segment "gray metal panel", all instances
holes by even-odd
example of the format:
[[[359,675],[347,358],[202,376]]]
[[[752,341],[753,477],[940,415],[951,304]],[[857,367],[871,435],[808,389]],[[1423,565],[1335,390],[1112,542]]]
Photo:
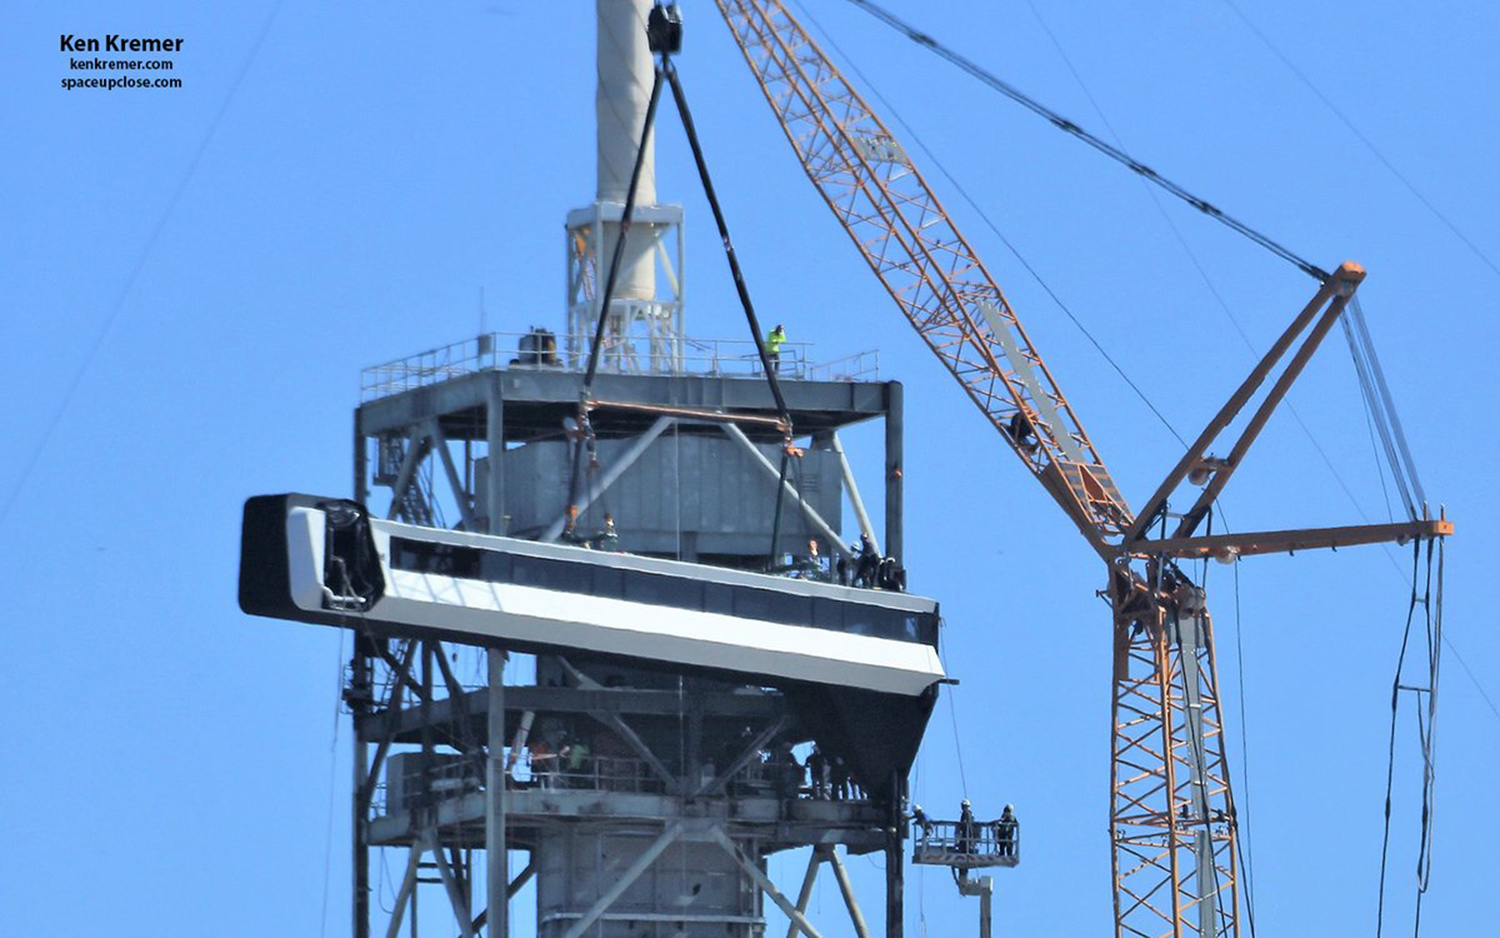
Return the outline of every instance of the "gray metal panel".
[[[719,435],[667,434],[658,439],[618,481],[579,517],[579,530],[586,532],[601,530],[606,512],[615,516],[622,551],[676,554],[679,533],[695,533],[699,553],[765,555],[769,550],[775,510],[775,484],[734,442]],[[504,460],[509,533],[520,537],[545,528],[557,518],[566,505],[570,452],[564,441],[544,441],[505,451]],[[787,477],[795,484],[800,480],[805,501],[837,530],[841,527],[842,479],[836,454],[810,449]],[[783,504],[781,550],[805,555],[810,530],[793,503]],[[608,467],[631,444],[629,440],[599,441],[600,466]],[[763,443],[759,448],[774,463],[781,459],[778,446]]]
[[[661,935],[688,938],[749,938],[760,935],[761,907],[758,892],[725,851],[714,843],[680,840],[670,845],[633,884],[629,886],[588,934],[602,938],[639,938]],[[624,834],[603,834],[554,827],[541,834],[536,845],[538,937],[561,938],[581,913],[589,909],[655,839],[655,831],[635,836]]]

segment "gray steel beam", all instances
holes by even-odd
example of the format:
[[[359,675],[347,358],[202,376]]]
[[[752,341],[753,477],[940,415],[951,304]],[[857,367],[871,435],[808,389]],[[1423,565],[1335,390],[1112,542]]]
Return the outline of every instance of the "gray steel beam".
[[[503,650],[487,651],[488,689],[489,700],[486,771],[485,814],[486,890],[488,919],[487,938],[507,938],[508,930],[506,813],[504,749],[505,743],[505,699],[504,670],[506,654]]]
[[[455,377],[427,387],[368,402],[359,407],[361,432],[373,436],[404,429],[425,418],[475,409],[500,394],[513,406],[566,404],[576,406],[580,375],[577,371],[538,369],[495,370]],[[775,414],[775,404],[764,381],[707,375],[599,374],[595,387],[596,398],[679,406],[707,407]],[[813,430],[815,422],[825,429],[854,423],[885,414],[886,385],[879,382],[783,380],[782,389],[797,425]]]
[[[426,430],[432,445],[438,452],[454,498],[458,505],[465,531],[478,531],[472,507],[472,496],[465,487],[459,475],[438,420],[434,418],[426,421]]]
[[[504,421],[505,400],[499,374],[488,375],[485,391],[487,459],[486,501],[487,525],[488,533],[501,535],[505,534]]]
[[[693,797],[715,796],[726,786],[729,780],[761,752],[771,740],[783,730],[788,722],[784,715],[772,723],[755,736],[730,765],[722,769],[712,781],[701,786]]]
[[[509,884],[506,891],[507,900],[513,898],[536,873],[536,863],[534,858],[529,861],[527,865]],[[478,915],[474,916],[472,924],[476,930],[485,926],[488,915],[488,910],[482,910]]]
[[[893,557],[897,563],[904,566],[904,498],[903,489],[904,467],[904,388],[900,382],[892,381],[885,384],[885,535],[886,555]]]
[[[796,801],[797,817],[783,819],[786,802],[776,797],[744,797],[733,800],[699,801],[694,808],[704,816],[748,828],[765,841],[790,846],[843,845],[851,855],[877,852],[887,846],[886,819],[869,806],[853,803]],[[610,791],[605,798],[597,790],[531,789],[505,792],[507,832],[513,848],[542,830],[555,830],[580,820],[601,827],[638,832],[641,824],[681,815],[682,799],[674,795]],[[440,800],[422,818],[402,809],[370,820],[370,845],[401,846],[409,844],[416,824],[434,822],[447,843],[483,848],[487,792],[475,792]]]
[[[902,938],[904,931],[904,856],[902,848],[902,835],[905,820],[900,807],[906,797],[906,778],[897,772],[893,772],[891,786],[892,796],[888,809],[888,822],[886,838],[886,938]]]
[[[432,854],[441,879],[460,929],[460,938],[475,938],[476,930],[470,915],[467,898],[449,864],[435,833],[429,832],[427,841],[428,849]]]
[[[720,827],[714,827],[710,832],[713,838],[735,861],[741,868],[759,887],[788,917],[797,928],[810,938],[821,938],[820,934],[808,921],[803,913],[786,898],[758,865],[747,858],[729,836]]]
[[[423,851],[420,845],[413,844],[409,851],[407,867],[396,896],[385,938],[397,938],[406,912],[406,907],[415,887],[419,863]]]
[[[795,501],[810,524],[832,545],[835,550],[852,560],[855,556],[842,541],[841,536],[831,528],[823,518],[799,495],[796,489],[788,482],[781,480],[781,485],[785,494]],[[735,424],[723,424],[722,428],[726,435],[735,440],[751,455],[752,461],[769,473],[773,480],[780,480],[780,472]]]
[[[639,735],[625,723],[617,713],[591,713],[590,715],[620,736],[652,770],[663,782],[668,792],[677,793],[681,787],[679,781],[661,761]]]
[[[660,417],[614,461],[580,498],[577,508],[580,515],[633,465],[665,429],[676,421],[671,417]],[[549,526],[539,540],[552,543],[561,535],[569,519],[569,506],[564,506],[563,514]]]
[[[849,875],[835,848],[830,848],[827,853],[828,859],[833,868],[837,881],[856,933],[857,938],[870,938],[869,931],[856,897]]]
[[[837,455],[845,486],[862,533],[867,536],[875,547],[876,551],[880,551],[880,540],[876,534],[859,491],[855,477],[837,432],[829,434],[830,448]]]
[[[414,426],[409,429],[407,437],[408,448],[405,454],[395,482],[392,487],[392,500],[387,513],[387,519],[395,519],[407,488],[412,482],[418,467],[424,455],[426,446],[424,433],[419,427]]]
[[[823,847],[815,847],[811,852],[808,865],[800,891],[796,907],[799,912],[805,914],[810,903],[820,866],[825,858]],[[786,938],[796,938],[799,931],[796,921],[789,921]]]
[[[351,843],[352,858],[351,871],[352,938],[369,938],[369,908],[368,799],[360,797],[367,787],[368,745],[355,731],[353,742],[353,765]],[[356,502],[368,505],[369,491],[368,443],[360,425],[360,413],[357,407],[353,415],[353,492]],[[371,687],[371,660],[362,651],[362,642],[356,638],[351,659],[351,686],[363,689]],[[352,722],[358,722],[360,705],[356,704]]]
[[[966,876],[958,881],[959,894],[966,896],[978,896],[980,900],[980,925],[979,934],[980,938],[991,938],[991,908],[993,888],[993,877],[987,876],[980,877],[976,880],[969,880]],[[1214,930],[1210,929],[1201,933],[1207,935],[1214,934]]]

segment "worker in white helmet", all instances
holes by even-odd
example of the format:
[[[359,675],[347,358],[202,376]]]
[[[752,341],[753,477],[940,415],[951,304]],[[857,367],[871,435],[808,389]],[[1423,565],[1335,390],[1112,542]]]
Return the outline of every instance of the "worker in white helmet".
[[[974,853],[976,828],[975,819],[969,799],[963,799],[961,803],[961,810],[957,828],[955,845],[958,852],[962,854]]]
[[[1006,803],[1000,818],[996,824],[998,855],[1002,857],[1014,858],[1016,856],[1018,823],[1014,813],[1013,805]]]

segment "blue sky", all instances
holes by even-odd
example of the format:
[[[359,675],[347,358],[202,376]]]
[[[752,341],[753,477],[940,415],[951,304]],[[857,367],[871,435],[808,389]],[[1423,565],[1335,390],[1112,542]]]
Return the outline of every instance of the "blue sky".
[[[347,725],[333,747],[340,635],[242,616],[233,602],[240,503],[256,492],[348,492],[350,423],[360,368],[474,334],[484,289],[491,329],[562,323],[562,216],[592,197],[593,5],[477,0],[347,5],[288,1],[206,5],[182,2],[8,4],[1,11],[4,148],[0,152],[0,279],[7,300],[0,470],[0,568],[8,572],[0,674],[14,715],[0,745],[0,930],[8,935],[181,934],[212,923],[217,935],[319,934],[347,930]],[[913,588],[943,601],[962,766],[944,703],[918,766],[917,796],[934,814],[967,791],[981,805],[1015,802],[1026,826],[1025,864],[998,877],[996,919],[1009,934],[1100,934],[1111,916],[1106,803],[1109,639],[1099,564],[905,325],[806,182],[711,3],[689,0],[681,69],[757,306],[829,358],[879,345],[884,373],[907,383],[908,552]],[[1326,267],[1355,258],[1371,272],[1361,294],[1429,493],[1460,525],[1448,556],[1447,628],[1455,648],[1493,699],[1500,699],[1500,645],[1488,585],[1494,529],[1496,274],[1426,209],[1221,1],[1050,5],[890,0],[893,8],[1084,125],[1102,128],[1085,88],[1134,154]],[[1182,207],[1165,206],[1188,251],[1138,180],[835,0],[808,0],[809,8],[1014,244],[1184,435],[1196,432],[1254,361],[1193,259],[1256,346],[1264,348],[1313,291],[1308,278]],[[1208,582],[1225,673],[1243,659],[1257,916],[1264,934],[1356,933],[1373,929],[1391,679],[1405,607],[1404,554],[1368,548],[1242,562],[1237,624],[1231,573],[1216,567]],[[1500,256],[1494,152],[1500,12],[1491,5],[1263,1],[1241,8],[1410,181],[1489,257]],[[1335,333],[1290,398],[1338,477],[1288,412],[1277,415],[1224,503],[1238,529],[1384,521],[1386,509],[1348,355]],[[1131,501],[1139,506],[1181,449],[944,179],[936,187],[1001,282]],[[1440,703],[1434,875],[1422,914],[1431,934],[1475,933],[1496,855],[1485,810],[1500,763],[1500,717],[1450,653]],[[666,110],[658,151],[659,192],[688,211],[689,333],[738,338],[738,311],[681,135]],[[184,36],[176,91],[64,91],[56,36],[67,32]],[[1417,765],[1409,713],[1401,729],[1390,904],[1396,929],[1409,927]],[[911,876],[909,935],[967,933],[977,912],[941,875]],[[1236,768],[1241,717],[1234,674],[1225,674]],[[872,434],[850,438],[855,457],[875,455]],[[879,873],[857,859],[858,878],[873,888]]]

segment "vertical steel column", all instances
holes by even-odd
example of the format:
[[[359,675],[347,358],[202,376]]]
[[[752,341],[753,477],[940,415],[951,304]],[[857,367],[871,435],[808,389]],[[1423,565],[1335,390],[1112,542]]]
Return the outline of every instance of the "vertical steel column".
[[[498,372],[490,376],[486,407],[486,432],[488,469],[485,492],[488,534],[505,535],[505,494],[503,461],[504,453],[504,402],[501,382],[502,374]]]
[[[485,843],[486,850],[487,938],[508,938],[508,880],[505,811],[505,757],[504,673],[506,651],[491,648],[487,654],[488,676],[488,735],[486,771],[486,810]]]
[[[889,810],[886,852],[886,938],[902,938],[904,931],[904,883],[902,833],[904,826],[902,811],[907,781],[897,773],[893,773],[891,801]],[[898,389],[900,385],[892,382]]]
[[[903,444],[904,422],[903,416],[904,388],[900,382],[890,381],[885,384],[885,512],[885,538],[886,554],[903,566],[903,485],[904,455]]]
[[[366,846],[366,813],[360,795],[368,783],[368,751],[356,728],[351,734],[353,738],[352,838],[352,938],[369,938],[369,858]],[[368,504],[368,458],[366,442],[360,427],[359,409],[354,412],[354,499],[361,504]],[[370,687],[372,677],[371,664],[364,641],[356,634],[351,659],[351,686],[362,689]],[[357,718],[364,705],[356,698],[353,706],[354,714],[351,723]]]

